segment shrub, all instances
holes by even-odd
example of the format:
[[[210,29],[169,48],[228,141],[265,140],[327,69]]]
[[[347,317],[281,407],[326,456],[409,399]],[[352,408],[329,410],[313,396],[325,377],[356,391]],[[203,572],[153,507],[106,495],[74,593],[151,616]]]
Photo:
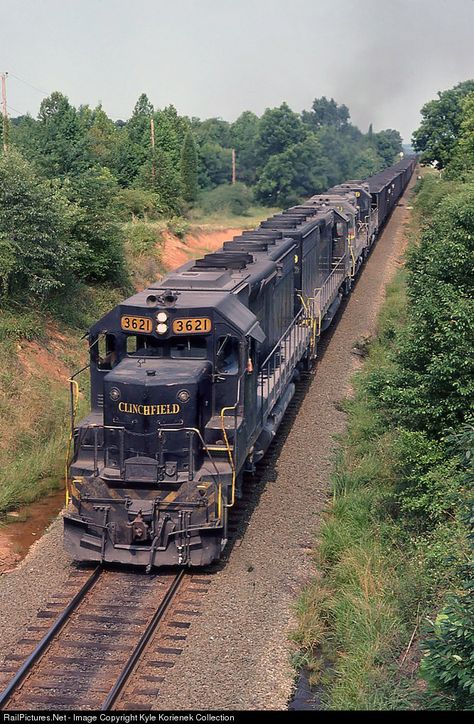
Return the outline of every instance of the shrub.
[[[447,602],[432,624],[430,634],[425,643],[425,654],[421,669],[423,675],[434,688],[452,698],[454,708],[464,710],[474,710],[474,567],[465,572],[467,581],[462,592],[449,597]]]
[[[253,201],[253,195],[250,189],[242,183],[237,183],[233,185],[224,184],[209,191],[202,192],[199,197],[198,203],[202,210],[206,214],[210,214],[226,212],[235,215],[246,215]]]
[[[110,172],[104,168],[94,168],[80,175],[70,179],[63,185],[68,196],[77,206],[78,212],[71,230],[73,236],[80,244],[82,251],[80,258],[80,276],[87,281],[97,281],[112,280],[123,284],[125,273],[122,232],[113,209],[113,202],[117,193],[117,184]]]
[[[141,254],[153,251],[160,239],[160,233],[155,227],[143,222],[135,222],[127,225],[125,232],[126,241],[128,242],[129,248],[133,255]]]
[[[181,239],[184,238],[189,228],[189,224],[184,218],[176,216],[172,216],[168,221],[167,226],[168,231],[176,236]]]
[[[72,228],[77,221],[79,212],[76,206],[69,203],[58,183],[40,180],[30,164],[12,147],[7,155],[0,156],[0,295],[14,296],[20,293],[24,296],[30,292],[39,298],[44,299],[65,285],[79,266],[80,255],[84,250],[83,242],[72,234]]]
[[[149,218],[153,219],[158,217],[162,212],[162,208],[160,204],[158,195],[150,191],[136,188],[121,189],[115,199],[113,205],[114,210],[122,220],[127,221],[132,217],[137,217],[142,219]]]

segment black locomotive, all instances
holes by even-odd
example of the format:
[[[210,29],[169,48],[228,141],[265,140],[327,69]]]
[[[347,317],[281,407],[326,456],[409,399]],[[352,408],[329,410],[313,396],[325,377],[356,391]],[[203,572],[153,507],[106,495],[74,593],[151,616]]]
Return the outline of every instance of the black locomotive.
[[[72,429],[74,447],[68,482],[68,505],[64,519],[66,548],[75,559],[127,563],[151,567],[164,565],[203,566],[219,558],[227,540],[227,515],[239,494],[244,471],[252,471],[269,446],[295,390],[295,380],[300,369],[311,367],[320,334],[331,322],[343,295],[348,293],[363,260],[409,180],[416,162],[411,157],[364,181],[346,182],[272,217],[258,227],[224,243],[221,250],[185,264],[149,288],[120,303],[89,330],[91,390],[91,413]],[[71,379],[72,411],[77,397],[77,381]]]

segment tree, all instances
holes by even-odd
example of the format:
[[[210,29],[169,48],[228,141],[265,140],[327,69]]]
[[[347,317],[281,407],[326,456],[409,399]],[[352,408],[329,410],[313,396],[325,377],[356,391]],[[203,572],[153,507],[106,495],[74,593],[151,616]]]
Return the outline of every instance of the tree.
[[[266,110],[260,120],[257,138],[257,144],[260,164],[264,165],[271,156],[283,153],[292,145],[302,142],[306,136],[306,130],[298,114],[292,111],[287,103],[282,103],[279,107]]]
[[[282,153],[272,155],[264,167],[255,188],[256,196],[261,202],[269,205],[286,206],[293,204],[304,198],[324,190],[328,185],[326,176],[320,162],[321,156],[321,147],[315,136],[311,134],[304,141],[292,145]]]
[[[462,114],[459,132],[458,139],[453,151],[453,157],[448,165],[455,171],[459,169],[466,170],[474,170],[474,92],[470,92],[461,102],[461,110]]]
[[[361,148],[352,159],[351,178],[364,179],[375,174],[385,165],[386,165],[377,154],[376,150],[373,147],[369,146],[366,148]]]
[[[135,179],[143,162],[143,149],[131,141],[127,126],[117,128],[115,143],[111,149],[109,160],[109,167],[117,180],[121,187],[129,187]]]
[[[198,161],[198,157],[192,133],[189,130],[185,137],[182,149],[181,160],[181,183],[183,191],[183,197],[185,201],[190,202],[195,201],[197,193]]]
[[[398,354],[399,370],[385,390],[387,407],[397,423],[415,430],[423,430],[433,437],[438,436],[448,427],[457,428],[474,404],[474,361],[472,355],[472,340],[474,336],[474,270],[472,263],[474,248],[474,184],[465,184],[465,188],[445,198],[435,209],[430,225],[423,233],[421,242],[410,250],[408,262],[408,291],[410,315],[404,335],[400,342]]]
[[[339,106],[332,97],[329,101],[324,95],[323,97],[314,99],[312,106],[312,111],[303,111],[302,117],[304,122],[308,124],[314,130],[325,126],[329,126],[341,131],[348,125],[350,116],[348,107],[343,104]]]
[[[259,128],[259,119],[252,111],[244,111],[231,126],[231,145],[236,151],[236,156],[237,176],[240,181],[250,184],[255,182],[257,163],[257,140]]]
[[[373,139],[375,142],[375,147],[379,156],[381,157],[385,166],[389,166],[394,163],[396,157],[402,150],[402,139],[400,134],[397,130],[387,129],[388,130],[383,130],[373,135]]]
[[[81,245],[71,234],[71,229],[77,215],[77,209],[69,203],[59,185],[39,178],[31,165],[13,147],[7,155],[0,155],[0,288],[3,296],[14,296],[20,293],[25,301],[31,293],[42,300],[65,285],[79,266],[79,256],[82,251]]]
[[[89,128],[87,132],[91,154],[94,161],[100,165],[110,167],[113,159],[115,150],[118,143],[119,132],[112,120],[107,115],[100,104],[91,112]]]
[[[63,177],[80,173],[90,166],[92,161],[86,128],[81,122],[76,110],[69,102],[67,97],[57,91],[42,101],[38,116],[38,122],[35,126],[34,154],[36,162],[44,175],[50,178]]]
[[[426,163],[436,163],[439,168],[444,168],[450,161],[459,135],[463,112],[462,107],[462,102],[465,96],[474,90],[474,80],[467,80],[446,91],[438,92],[438,99],[430,101],[424,105],[421,111],[422,119],[420,126],[413,134],[412,142],[415,150],[422,153],[421,160]]]
[[[150,120],[154,113],[154,109],[146,94],[142,93],[139,97],[136,103],[131,117],[127,124],[128,131],[131,142],[140,147],[146,147],[150,145]]]
[[[84,279],[94,281],[111,280],[122,281],[124,273],[124,262],[121,230],[116,218],[113,205],[117,194],[117,186],[116,181],[108,169],[96,167],[78,176],[69,178],[65,184],[64,189],[70,201],[74,203],[77,210],[71,230],[71,234],[81,251],[79,255],[79,274]]]
[[[215,187],[224,183],[228,183],[231,178],[231,149],[226,149],[218,144],[209,141],[200,146],[198,152],[199,165],[198,170],[198,178],[199,186],[206,189]]]

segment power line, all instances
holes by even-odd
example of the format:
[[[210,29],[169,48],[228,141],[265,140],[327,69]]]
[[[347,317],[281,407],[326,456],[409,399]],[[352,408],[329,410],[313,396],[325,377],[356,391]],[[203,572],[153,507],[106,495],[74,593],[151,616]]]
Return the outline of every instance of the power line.
[[[7,103],[7,108],[11,111],[13,111],[17,113],[22,116],[28,115],[25,113],[15,108],[8,104]]]
[[[48,92],[34,85],[11,72],[9,72],[9,76],[13,77],[26,85],[40,93],[40,94],[44,96],[48,96],[49,94]]]

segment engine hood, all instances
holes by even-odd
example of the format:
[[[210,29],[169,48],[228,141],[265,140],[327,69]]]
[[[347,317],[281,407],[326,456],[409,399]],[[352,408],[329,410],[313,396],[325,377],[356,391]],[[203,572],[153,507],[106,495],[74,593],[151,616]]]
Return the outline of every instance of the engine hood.
[[[205,360],[163,359],[131,357],[125,359],[106,375],[104,381],[104,425],[122,426],[137,433],[146,433],[154,431],[161,427],[198,427],[200,411],[204,408],[210,408],[210,395],[211,365]]]

